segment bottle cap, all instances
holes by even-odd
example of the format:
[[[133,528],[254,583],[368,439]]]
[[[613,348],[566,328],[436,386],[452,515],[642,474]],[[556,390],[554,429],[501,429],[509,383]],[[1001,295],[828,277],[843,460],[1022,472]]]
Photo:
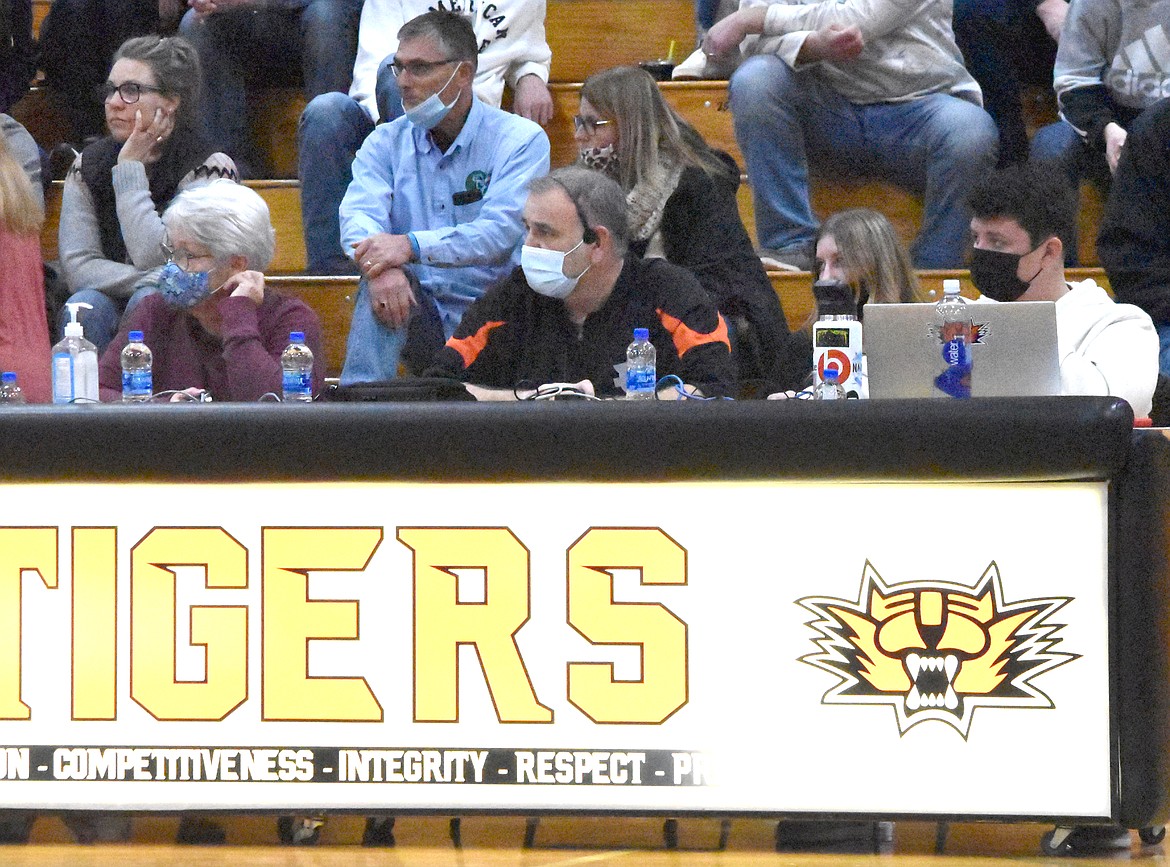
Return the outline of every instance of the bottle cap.
[[[957,279],[945,279],[943,282],[944,295],[958,295],[960,292],[960,281]]]
[[[138,330],[130,330],[128,337],[130,342],[137,343],[141,343],[144,339],[144,335],[142,331]]]
[[[648,328],[634,328],[634,339],[638,341],[647,341],[649,338],[649,333]]]
[[[0,374],[0,382],[6,385],[16,384],[17,376],[15,372],[7,371]]]
[[[839,382],[840,372],[837,368],[826,368],[822,375],[822,379],[827,383],[832,384],[836,384]]]
[[[290,343],[304,343],[305,337],[303,332],[299,331],[290,332]]]

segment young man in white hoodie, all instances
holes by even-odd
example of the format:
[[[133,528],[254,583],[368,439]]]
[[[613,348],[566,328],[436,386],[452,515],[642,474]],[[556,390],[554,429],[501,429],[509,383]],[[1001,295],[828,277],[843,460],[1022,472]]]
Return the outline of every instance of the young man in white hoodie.
[[[1149,415],[1158,372],[1158,337],[1149,315],[1135,305],[1115,303],[1091,278],[1076,283],[1065,281],[1063,237],[1075,216],[1075,196],[1053,167],[1022,163],[990,174],[975,186],[967,201],[973,214],[971,230],[974,247],[971,263],[971,279],[983,296],[998,301],[1054,301],[1056,306],[1062,393],[1117,396],[1129,402],[1137,418]]]

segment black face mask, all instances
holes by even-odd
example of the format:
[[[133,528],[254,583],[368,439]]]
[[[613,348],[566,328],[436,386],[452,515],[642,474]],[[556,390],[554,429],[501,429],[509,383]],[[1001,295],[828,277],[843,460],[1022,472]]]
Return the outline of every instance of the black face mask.
[[[974,248],[970,268],[971,280],[980,293],[996,301],[1008,302],[1017,300],[1029,287],[1031,283],[1041,271],[1041,266],[1029,281],[1020,280],[1017,275],[1019,263],[1023,254],[1015,254],[984,249]]]

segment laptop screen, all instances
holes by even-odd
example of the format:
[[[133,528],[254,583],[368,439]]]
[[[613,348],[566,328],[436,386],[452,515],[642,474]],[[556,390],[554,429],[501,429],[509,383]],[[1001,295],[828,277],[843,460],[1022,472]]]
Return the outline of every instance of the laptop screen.
[[[1055,305],[1052,301],[999,303],[988,301],[968,303],[976,335],[972,350],[973,367],[971,382],[972,397],[1007,396],[1036,396],[1061,394]],[[944,366],[934,303],[880,304],[872,303],[865,305],[863,338],[870,398],[946,397],[933,383]]]

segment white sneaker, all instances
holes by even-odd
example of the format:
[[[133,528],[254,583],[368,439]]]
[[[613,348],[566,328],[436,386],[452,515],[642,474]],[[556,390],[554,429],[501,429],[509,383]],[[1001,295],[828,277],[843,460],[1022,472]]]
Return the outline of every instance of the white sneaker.
[[[705,78],[703,74],[707,65],[707,57],[701,48],[696,50],[683,61],[675,66],[671,76],[673,80],[693,80]]]
[[[671,76],[672,80],[728,80],[735,67],[735,63],[716,61],[709,58],[700,47],[679,64],[675,66]]]

